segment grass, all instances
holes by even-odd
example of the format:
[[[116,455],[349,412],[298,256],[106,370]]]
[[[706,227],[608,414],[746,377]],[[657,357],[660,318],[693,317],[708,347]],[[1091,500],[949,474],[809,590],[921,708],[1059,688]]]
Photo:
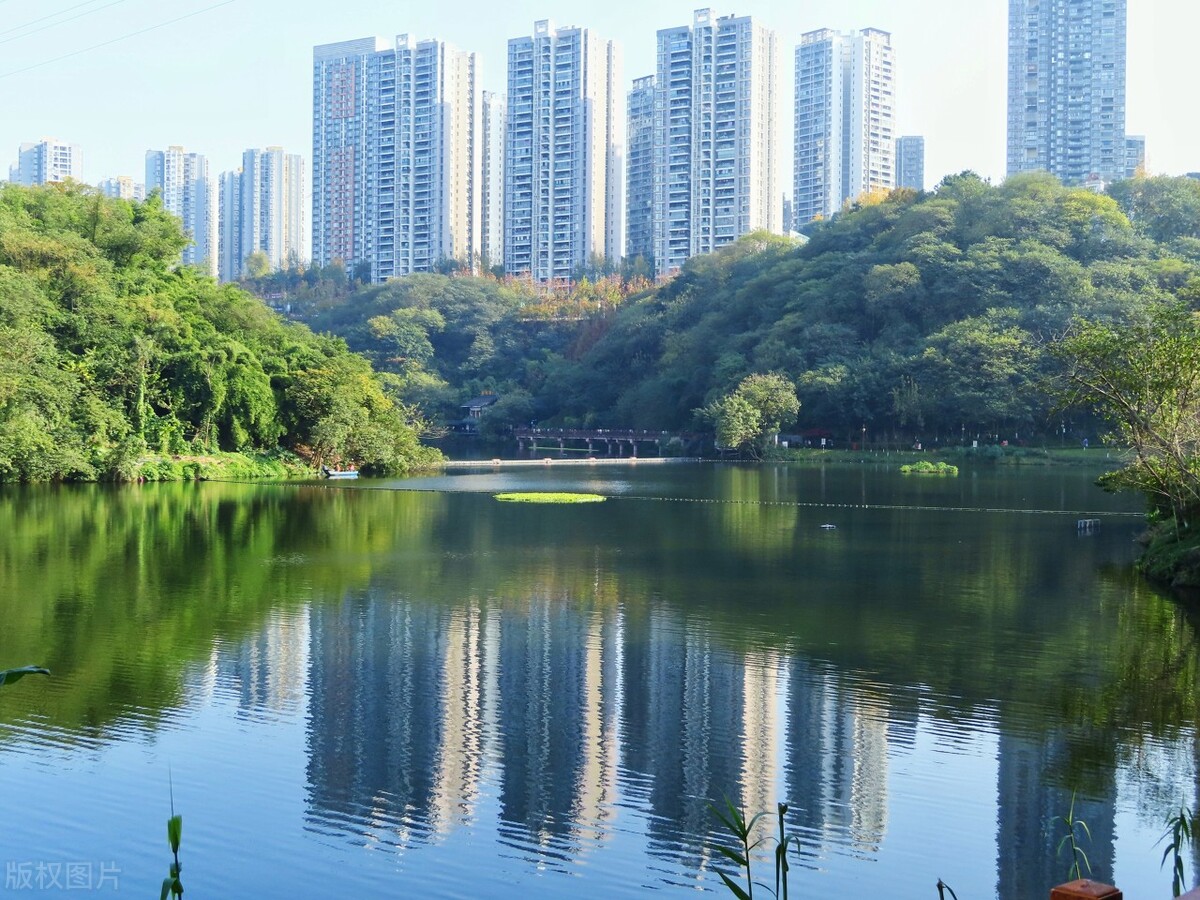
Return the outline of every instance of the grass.
[[[315,474],[312,466],[291,453],[280,451],[273,453],[216,453],[205,455],[147,456],[139,461],[136,477],[140,480],[154,482],[212,480],[281,480],[291,478],[312,478]]]
[[[495,499],[504,502],[552,504],[566,504],[602,502],[607,499],[604,495],[585,493],[553,492],[509,492],[494,495]]]

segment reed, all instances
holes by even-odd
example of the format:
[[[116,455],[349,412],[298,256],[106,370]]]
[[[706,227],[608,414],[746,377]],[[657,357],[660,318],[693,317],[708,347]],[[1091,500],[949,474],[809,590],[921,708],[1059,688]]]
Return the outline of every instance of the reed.
[[[1182,805],[1177,813],[1167,820],[1167,829],[1159,841],[1170,839],[1164,851],[1160,866],[1165,864],[1169,856],[1172,858],[1172,897],[1179,897],[1187,887],[1186,870],[1183,855],[1184,851],[1195,847],[1200,836],[1197,832],[1197,815]]]
[[[1073,791],[1069,810],[1067,815],[1058,817],[1057,821],[1063,822],[1066,832],[1058,844],[1056,855],[1061,855],[1063,848],[1069,846],[1071,853],[1072,863],[1068,871],[1068,877],[1074,880],[1082,879],[1084,874],[1080,865],[1081,860],[1090,876],[1091,871],[1090,862],[1079,842],[1078,834],[1080,830],[1090,843],[1091,839],[1090,829],[1085,821],[1074,816],[1074,808],[1077,794]]]
[[[167,900],[168,896],[177,898],[182,897],[184,890],[180,879],[181,871],[181,864],[179,858],[179,850],[181,842],[182,826],[182,815],[175,814],[173,802],[173,783],[170,788],[171,804],[171,814],[167,824],[167,830],[168,842],[172,852],[173,860],[170,866],[168,877],[163,880],[160,896],[160,900]]]

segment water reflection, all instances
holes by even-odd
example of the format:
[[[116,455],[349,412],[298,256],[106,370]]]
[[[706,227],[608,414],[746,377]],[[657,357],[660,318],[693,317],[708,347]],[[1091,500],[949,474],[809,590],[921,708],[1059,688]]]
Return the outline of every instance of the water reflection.
[[[788,801],[812,894],[829,895],[861,877],[864,864],[908,885],[927,878],[929,860],[897,862],[893,848],[915,833],[927,848],[950,846],[961,832],[987,832],[995,879],[984,887],[1004,898],[1036,896],[1066,872],[1052,820],[1066,812],[1073,792],[1093,834],[1088,853],[1097,879],[1118,874],[1122,803],[1135,806],[1155,838],[1164,814],[1196,792],[1197,621],[1123,570],[1131,529],[1110,528],[1081,542],[1060,520],[889,510],[841,512],[836,533],[819,529],[828,511],[757,503],[820,497],[866,503],[1070,507],[1087,499],[1086,479],[1029,478],[1014,497],[995,478],[897,484],[874,472],[700,469],[684,474],[654,472],[625,486],[631,495],[709,496],[738,502],[704,505],[627,499],[586,510],[505,508],[484,496],[224,485],[144,490],[25,491],[0,494],[0,660],[47,662],[57,675],[43,691],[0,695],[0,734],[7,759],[49,734],[64,747],[117,744],[226,702],[255,728],[294,723],[302,731],[303,763],[277,790],[303,799],[305,837],[280,850],[297,859],[349,844],[387,849],[391,857],[428,859],[464,885],[495,866],[517,866],[501,893],[522,894],[521,873],[546,870],[588,877],[592,893],[687,882],[715,866],[709,803],[728,797],[753,812]],[[968,756],[987,796],[973,805],[940,783],[948,756]],[[188,739],[218,755],[227,749],[198,725]]]
[[[806,863],[818,870],[839,852],[875,860],[888,837],[892,758],[913,751],[919,732],[927,730],[920,687],[877,684],[800,653],[736,648],[714,638],[702,619],[593,604],[537,592],[521,602],[495,598],[451,608],[416,600],[367,595],[314,609],[309,730],[309,818],[313,826],[403,848],[437,842],[457,827],[494,828],[502,845],[544,867],[561,868],[599,851],[621,824],[623,808],[645,808],[646,852],[676,871],[699,871],[712,864],[710,802],[727,797],[749,810],[767,810],[786,799]],[[1060,854],[1061,824],[1075,793],[1075,812],[1092,830],[1086,848],[1094,878],[1112,880],[1115,854],[1116,767],[1079,767],[1079,760],[1115,737],[1025,721],[1012,731],[1000,730],[994,772],[998,812],[996,845],[999,897],[1030,897],[1061,880],[1071,861]],[[495,821],[481,820],[480,798],[496,795]],[[1172,779],[1172,791],[1187,790],[1187,783]]]
[[[1039,734],[1001,734],[999,745],[997,865],[999,870],[998,891],[1000,897],[1035,897],[1047,892],[1047,887],[1060,883],[1072,861],[1069,847],[1059,847],[1067,829],[1061,818],[1071,812],[1088,826],[1088,840],[1077,828],[1077,835],[1091,869],[1083,868],[1084,873],[1103,883],[1113,883],[1115,848],[1116,779],[1111,769],[1095,775],[1085,790],[1058,781],[1055,775],[1069,769],[1070,738],[1062,728],[1055,728]]]

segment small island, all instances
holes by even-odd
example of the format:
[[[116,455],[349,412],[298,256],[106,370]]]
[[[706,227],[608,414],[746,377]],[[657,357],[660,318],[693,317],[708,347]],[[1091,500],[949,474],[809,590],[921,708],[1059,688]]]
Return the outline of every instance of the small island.
[[[589,493],[553,492],[510,492],[494,494],[494,498],[500,502],[555,504],[595,503],[606,501],[606,497],[602,495]]]
[[[913,464],[908,464],[900,466],[900,472],[905,475],[914,474],[957,476],[959,472],[958,467],[941,461],[935,463],[923,460]]]

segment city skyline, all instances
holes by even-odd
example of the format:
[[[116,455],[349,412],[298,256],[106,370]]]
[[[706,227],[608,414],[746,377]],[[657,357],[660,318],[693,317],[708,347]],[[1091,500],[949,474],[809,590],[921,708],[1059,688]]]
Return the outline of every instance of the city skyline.
[[[340,4],[335,18],[316,5],[268,3],[251,6],[238,0],[154,31],[155,39],[130,40],[75,55],[80,50],[165,21],[166,15],[150,4],[136,0],[121,16],[98,7],[89,19],[78,13],[51,18],[48,25],[32,25],[41,9],[25,1],[6,11],[5,64],[0,77],[22,87],[7,93],[0,122],[0,147],[53,136],[84,147],[84,180],[137,174],[146,148],[181,143],[209,156],[215,171],[233,168],[247,145],[311,146],[311,47],[372,32],[389,37],[402,33],[443,40],[480,55],[483,90],[503,91],[506,39],[526,33],[532,20],[551,16],[557,24],[590,28],[623,46],[625,61],[622,94],[635,78],[653,74],[655,32],[689,18],[696,5],[659,3],[649,10],[620,2],[598,8],[576,3],[538,4],[523,2],[485,16],[445,16],[424,8],[385,13],[356,0]],[[947,174],[968,167],[998,182],[1005,170],[1007,1],[990,0],[966,10],[945,0],[887,5],[866,0],[838,4],[817,0],[797,11],[788,4],[761,0],[720,11],[754,17],[778,32],[781,55],[786,57],[808,30],[878,28],[892,32],[898,71],[897,133],[925,135],[927,182],[930,187]],[[1200,24],[1200,10],[1182,9],[1166,0],[1145,0],[1129,12],[1129,75],[1127,133],[1147,135],[1147,170],[1175,174],[1200,169],[1200,124],[1170,112],[1185,105],[1184,40],[1191,24]],[[952,13],[956,29],[971,36],[970,41],[945,41],[929,23]],[[785,84],[779,99],[781,147],[791,132],[791,106]],[[183,39],[208,48],[204,54],[180,53],[175,45]],[[154,116],[113,116],[113,109],[153,109]],[[199,12],[212,4],[191,0],[181,13]],[[790,186],[789,159],[785,156],[779,182]],[[74,97],[70,104],[44,102],[45,97]],[[265,32],[274,36],[269,45],[258,39]]]

